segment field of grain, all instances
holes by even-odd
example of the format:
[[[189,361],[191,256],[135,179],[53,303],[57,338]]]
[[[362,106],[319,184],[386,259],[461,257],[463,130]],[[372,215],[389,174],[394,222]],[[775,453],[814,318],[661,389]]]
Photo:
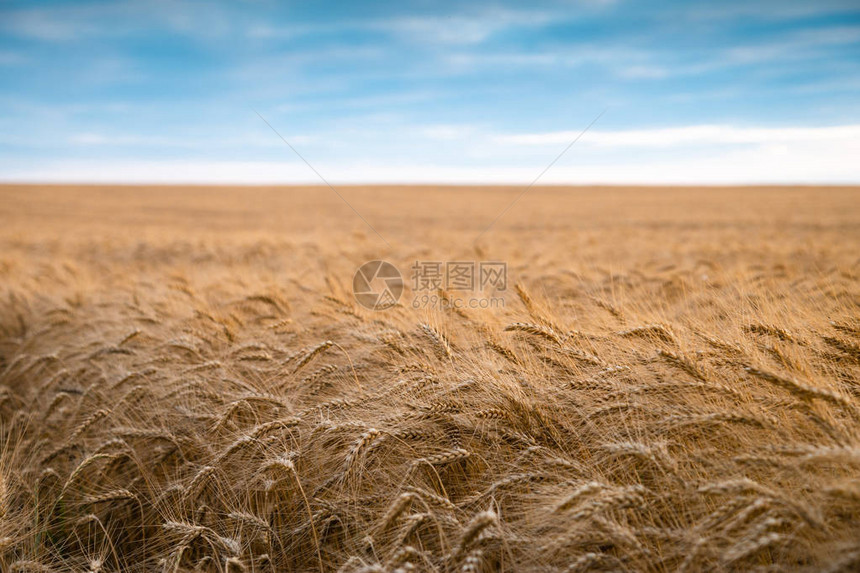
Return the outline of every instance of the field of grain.
[[[857,571],[860,567],[860,194],[857,188],[534,188],[477,242],[476,237],[521,190],[516,188],[394,187],[338,189],[388,243],[326,188],[6,187],[0,196],[0,571],[344,571]],[[352,297],[352,277],[359,265],[374,258],[390,261],[405,274],[416,261],[505,261],[509,272],[503,308],[413,308],[410,281],[398,307],[369,311]]]

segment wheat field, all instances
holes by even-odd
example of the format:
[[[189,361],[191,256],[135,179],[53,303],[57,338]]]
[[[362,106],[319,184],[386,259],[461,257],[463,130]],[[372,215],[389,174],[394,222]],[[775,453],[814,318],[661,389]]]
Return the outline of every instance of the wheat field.
[[[853,188],[534,188],[489,231],[475,238],[522,189],[437,187],[348,187],[338,190],[389,244],[385,243],[328,188],[63,187],[5,185],[0,197],[0,570],[23,571],[329,571],[860,571],[860,190]],[[359,265],[374,258],[390,261],[406,274],[415,261],[505,261],[509,280],[497,308],[413,308],[410,281],[398,306],[381,312],[365,309],[352,296],[352,277]]]

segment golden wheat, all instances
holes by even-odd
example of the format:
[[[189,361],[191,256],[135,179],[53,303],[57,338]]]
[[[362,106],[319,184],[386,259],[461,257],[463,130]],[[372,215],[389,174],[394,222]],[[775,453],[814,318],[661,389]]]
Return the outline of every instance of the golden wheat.
[[[394,246],[385,252],[317,189],[157,189],[8,187],[0,204],[0,570],[136,572],[425,571],[855,571],[860,563],[860,397],[857,189],[532,189],[507,228],[502,222],[477,246],[470,228],[486,198],[503,189],[423,189],[421,215],[414,212],[415,191],[395,188],[351,189]],[[413,308],[409,281],[399,305],[380,313],[361,307],[348,292],[356,268],[366,260],[387,259],[406,271],[416,260],[506,260],[511,288],[497,287],[503,308],[458,308],[459,291],[437,292],[446,309]],[[201,204],[225,225],[219,231],[201,221]],[[539,224],[550,215],[570,223],[569,228]],[[427,224],[427,236],[413,236],[418,219]]]

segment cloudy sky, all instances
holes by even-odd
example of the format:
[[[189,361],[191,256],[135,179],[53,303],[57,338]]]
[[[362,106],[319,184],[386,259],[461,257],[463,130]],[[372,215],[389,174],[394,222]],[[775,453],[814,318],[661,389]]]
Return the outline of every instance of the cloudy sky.
[[[112,2],[0,2],[0,181],[267,183],[318,182],[315,175],[256,113],[263,117],[330,182],[530,182],[599,115],[599,119],[540,180],[545,183],[860,183],[860,5],[855,0],[706,2],[606,0],[511,2],[202,2],[139,0]]]

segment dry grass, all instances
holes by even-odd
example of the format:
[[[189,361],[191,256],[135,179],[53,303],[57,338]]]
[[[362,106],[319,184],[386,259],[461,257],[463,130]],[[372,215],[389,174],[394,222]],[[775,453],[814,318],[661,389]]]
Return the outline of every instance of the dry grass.
[[[860,564],[860,322],[858,192],[854,189],[535,189],[476,246],[473,239],[517,189],[346,189],[342,191],[393,245],[389,250],[325,189],[109,189],[8,187],[0,189],[0,558],[2,571],[735,571],[854,571]],[[415,310],[408,303],[381,313],[364,310],[350,296],[351,277],[358,265],[375,257],[390,260],[405,272],[415,260],[507,260],[510,285],[502,309]]]

